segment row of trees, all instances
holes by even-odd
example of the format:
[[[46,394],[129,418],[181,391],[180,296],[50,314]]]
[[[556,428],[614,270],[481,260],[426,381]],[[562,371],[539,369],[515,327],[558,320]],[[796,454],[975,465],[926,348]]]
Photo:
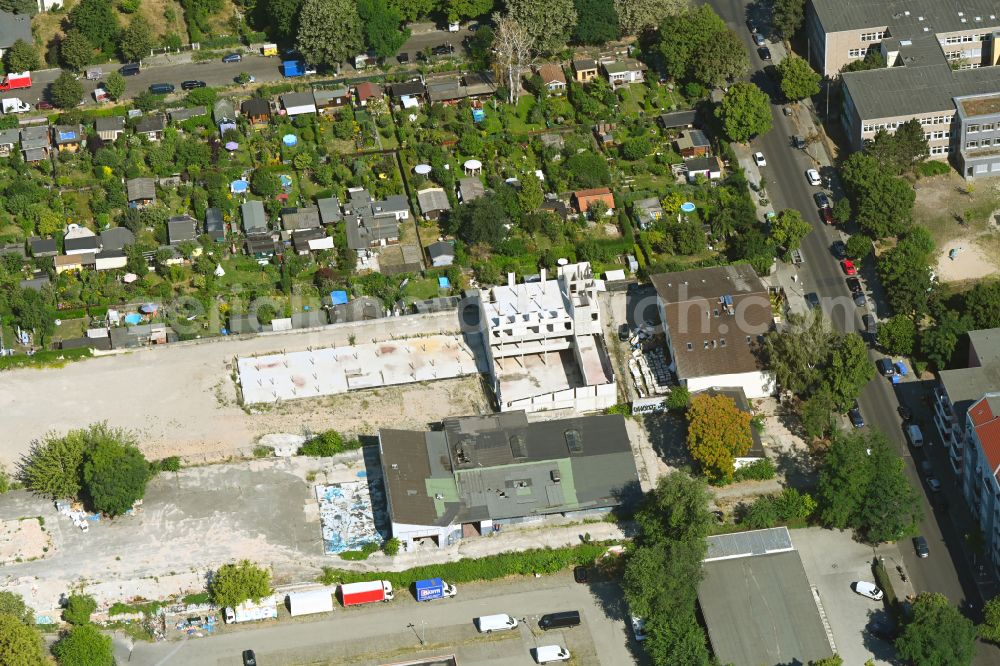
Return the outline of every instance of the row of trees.
[[[111,0],[82,0],[70,12],[67,19],[68,29],[60,41],[58,54],[63,65],[75,71],[80,71],[95,60],[99,53],[108,56],[118,55],[124,62],[133,62],[147,55],[157,43],[149,23],[143,15],[135,14],[123,28],[120,22],[118,12]],[[179,38],[175,38],[175,46],[179,46]]]
[[[115,666],[111,637],[104,634],[90,622],[91,613],[97,608],[93,598],[87,595],[73,594],[67,598],[62,617],[72,625],[70,629],[62,632],[51,648],[51,652],[60,666]],[[51,662],[46,657],[42,637],[36,628],[34,615],[21,596],[4,590],[0,595],[0,666],[43,666]]]

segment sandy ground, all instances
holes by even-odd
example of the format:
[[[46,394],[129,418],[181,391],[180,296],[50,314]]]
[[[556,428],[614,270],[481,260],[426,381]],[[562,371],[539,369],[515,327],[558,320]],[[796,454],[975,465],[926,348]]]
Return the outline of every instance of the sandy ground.
[[[0,564],[44,557],[49,548],[51,540],[37,518],[25,518],[14,520],[7,520],[0,523]]]
[[[405,317],[329,328],[319,332],[293,333],[240,340],[217,340],[147,349],[72,363],[60,368],[38,370],[24,369],[4,373],[0,382],[0,413],[4,414],[4,431],[0,443],[0,463],[13,464],[28,448],[31,441],[49,431],[62,432],[100,421],[137,431],[143,451],[152,459],[178,454],[190,462],[205,462],[247,454],[261,435],[278,432],[304,433],[333,428],[352,435],[373,435],[379,427],[422,427],[439,418],[483,411],[488,404],[478,377],[379,389],[331,397],[290,402],[246,411],[237,404],[233,376],[234,357],[348,344],[350,335],[361,341],[411,337],[457,330],[457,316],[453,313]]]
[[[935,269],[938,280],[942,282],[959,282],[979,279],[1000,273],[1000,269],[989,257],[986,252],[978,243],[976,238],[965,237],[947,242],[940,251]],[[953,249],[957,251],[955,258],[951,260],[950,253]]]

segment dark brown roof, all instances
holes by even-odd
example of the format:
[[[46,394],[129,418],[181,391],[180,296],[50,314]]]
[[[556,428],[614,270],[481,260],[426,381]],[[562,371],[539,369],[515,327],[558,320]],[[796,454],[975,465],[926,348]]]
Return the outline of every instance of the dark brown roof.
[[[686,379],[757,371],[760,367],[754,348],[758,338],[772,328],[774,324],[767,290],[749,265],[732,265],[653,275],[651,280],[655,288],[665,316],[664,324],[679,379]]]
[[[426,479],[432,476],[428,451],[424,432],[418,431],[396,430],[383,429],[379,433],[380,452],[383,463],[389,466],[383,470],[389,513],[399,520],[403,516],[409,523],[427,525],[440,524],[433,497],[427,492]]]

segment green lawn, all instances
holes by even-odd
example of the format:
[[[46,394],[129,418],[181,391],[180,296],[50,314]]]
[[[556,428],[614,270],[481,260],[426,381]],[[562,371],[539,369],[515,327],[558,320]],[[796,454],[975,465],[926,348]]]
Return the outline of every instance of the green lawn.
[[[404,298],[410,301],[425,300],[438,297],[444,292],[439,288],[437,277],[429,277],[427,278],[413,278],[408,282],[404,291]]]

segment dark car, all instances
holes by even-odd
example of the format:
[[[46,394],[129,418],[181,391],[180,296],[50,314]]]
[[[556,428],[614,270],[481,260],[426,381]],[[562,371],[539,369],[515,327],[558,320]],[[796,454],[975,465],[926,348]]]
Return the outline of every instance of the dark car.
[[[904,405],[900,405],[897,407],[897,411],[903,421],[906,422],[910,421],[912,418],[912,413],[910,409]]]
[[[819,208],[819,214],[823,222],[828,225],[832,225],[834,221],[831,208],[827,207]]]
[[[863,287],[859,278],[855,277],[850,277],[845,281],[848,287],[852,293],[863,293]]]
[[[243,651],[242,656],[243,666],[256,666],[257,664],[255,657],[255,654],[253,650],[248,649]]]
[[[396,59],[399,64],[406,64],[410,61],[409,54],[404,52],[397,54]]]
[[[818,295],[814,292],[810,292],[805,295],[805,299],[808,305],[812,309],[816,309],[820,307],[820,301]]]
[[[875,364],[879,373],[883,376],[890,377],[895,374],[895,368],[890,358],[884,357],[877,360]]]
[[[233,52],[226,55],[222,58],[222,62],[227,63],[237,63],[242,61],[242,54]]]
[[[831,246],[831,251],[835,257],[840,260],[847,258],[847,251],[846,244],[842,241],[838,240],[833,242]]]
[[[193,90],[193,89],[206,87],[207,85],[205,81],[195,80],[186,80],[181,83],[181,88],[184,90]]]
[[[438,56],[448,55],[454,53],[454,47],[451,43],[446,43],[433,47],[432,54]]]
[[[584,584],[588,582],[588,575],[587,568],[583,566],[576,566],[573,571],[574,579],[576,583]]]
[[[796,135],[792,137],[793,146],[797,149],[805,149],[806,145],[805,139],[802,136]]]
[[[137,63],[128,63],[119,68],[119,73],[123,76],[129,76],[138,75],[140,72],[140,65]]]
[[[920,558],[927,558],[929,555],[929,549],[925,537],[921,536],[916,536],[913,540],[915,551]]]
[[[863,314],[862,319],[863,331],[873,338],[877,335],[878,329],[878,323],[874,316],[870,314]]]
[[[852,295],[853,303],[858,307],[864,307],[867,303],[867,298],[863,292],[854,292]]]
[[[770,51],[768,47],[762,47],[758,49],[759,58],[764,61],[771,61],[771,55]]]
[[[862,428],[865,424],[863,417],[860,411],[860,407],[857,401],[855,400],[853,405],[848,412],[849,419],[855,428]]]
[[[581,622],[580,613],[575,611],[566,611],[546,614],[541,616],[538,622],[538,626],[544,630],[559,628],[569,628],[579,626]]]
[[[873,636],[882,640],[891,642],[895,640],[896,636],[896,632],[892,624],[886,620],[879,619],[875,619],[867,627],[868,632]]]
[[[47,101],[43,100],[39,101],[36,107],[39,110],[52,110],[54,107],[54,105]]]
[[[823,192],[816,192],[814,195],[814,199],[818,207],[823,208],[827,208],[831,207],[831,202],[827,194]]]
[[[629,339],[631,333],[630,328],[627,324],[621,324],[618,329],[618,337],[620,341],[625,342]]]
[[[168,83],[154,83],[149,86],[149,90],[152,94],[159,95],[163,95],[172,93],[175,89],[173,85]]]

